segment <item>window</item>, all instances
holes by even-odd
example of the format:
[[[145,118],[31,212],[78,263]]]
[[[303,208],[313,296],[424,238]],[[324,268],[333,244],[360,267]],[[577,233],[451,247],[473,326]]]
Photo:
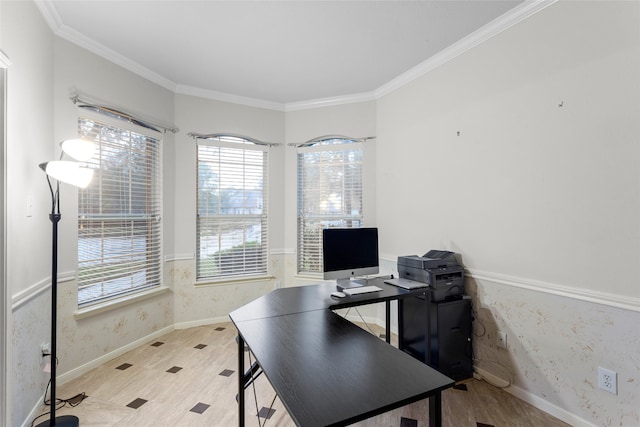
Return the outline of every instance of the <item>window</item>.
[[[78,136],[95,141],[98,147],[94,156],[88,163],[96,169],[93,180],[87,188],[79,191],[78,222],[78,304],[84,305],[160,286],[161,280],[161,166],[160,133],[107,115],[83,111],[78,123]]]
[[[362,174],[363,156],[362,143],[355,140],[339,138],[328,138],[298,147],[298,252],[298,272],[315,273],[322,271],[322,229],[328,227],[360,227],[362,223]]]
[[[197,140],[197,238],[196,259],[197,279],[217,279],[263,275],[267,273],[267,192],[268,146],[238,136],[218,136]]]

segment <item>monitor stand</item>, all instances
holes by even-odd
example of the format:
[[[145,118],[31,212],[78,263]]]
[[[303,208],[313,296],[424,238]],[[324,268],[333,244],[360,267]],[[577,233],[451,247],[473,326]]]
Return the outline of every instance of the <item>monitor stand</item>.
[[[338,279],[336,280],[337,284],[337,289],[338,291],[342,291],[345,289],[355,288],[365,286],[367,283],[367,279],[356,279],[344,278],[342,279]]]

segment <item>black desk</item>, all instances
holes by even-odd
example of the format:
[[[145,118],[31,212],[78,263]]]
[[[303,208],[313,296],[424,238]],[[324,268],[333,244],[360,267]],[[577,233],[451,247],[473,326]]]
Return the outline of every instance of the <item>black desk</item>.
[[[408,291],[384,284],[380,281],[374,284],[384,289],[380,292],[359,295],[337,300],[329,297],[336,285],[326,284],[278,289],[232,312],[230,316],[239,333],[238,346],[239,381],[239,425],[244,426],[244,392],[250,377],[244,374],[244,342],[250,347],[257,361],[297,426],[338,426],[347,425],[428,397],[430,401],[430,426],[441,426],[441,391],[453,385],[453,380],[397,349],[387,344],[330,310],[380,302],[387,303],[387,340],[389,336],[389,309],[390,301],[416,295],[421,291]]]

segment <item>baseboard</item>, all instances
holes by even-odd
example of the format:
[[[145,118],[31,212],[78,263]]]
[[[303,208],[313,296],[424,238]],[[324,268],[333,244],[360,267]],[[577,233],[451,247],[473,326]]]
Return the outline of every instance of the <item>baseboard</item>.
[[[83,365],[69,371],[57,377],[57,384],[61,385],[79,377],[84,374],[125,353],[154,340],[174,330],[226,322],[231,321],[227,316],[173,324],[128,344],[118,349],[106,354]],[[40,415],[39,410],[45,397],[43,394],[20,427],[30,427],[32,421],[36,416]]]
[[[597,426],[551,403],[516,386],[512,385],[506,386],[510,383],[508,381],[495,375],[488,371],[478,367],[474,367],[475,372],[488,382],[496,386],[501,387],[510,394],[544,412],[559,419],[564,422],[569,424],[574,427],[597,427]],[[502,387],[503,385],[508,387]]]
[[[180,329],[184,329],[201,326],[230,322],[232,320],[227,316],[221,316],[223,317],[218,317],[192,321],[176,323],[173,325],[176,330]]]
[[[170,325],[124,346],[65,373],[61,375],[57,376],[57,384],[61,385],[74,379],[96,368],[121,355],[174,330],[174,325]],[[34,418],[40,415],[39,411],[46,396],[44,394],[38,399],[37,403],[23,422],[20,427],[30,427]],[[44,422],[45,417],[41,418]]]
[[[64,384],[96,368],[121,355],[174,330],[230,322],[229,316],[224,316],[206,319],[179,323],[168,326],[87,363],[58,376],[58,384]],[[508,381],[484,369],[475,367],[475,372],[489,383],[502,388],[507,392],[521,400],[575,427],[597,427],[597,426],[541,398],[513,385],[508,385]],[[385,328],[377,317],[361,317],[356,314],[348,314],[347,319],[353,322],[360,322],[364,321]],[[20,427],[29,427],[33,419],[40,414],[38,412],[45,395],[43,395]]]
[[[30,427],[33,425],[38,425],[32,421],[38,416],[42,414],[38,411],[42,405],[46,397],[44,393],[38,400],[39,403],[34,406],[26,418],[23,422],[19,427]],[[43,421],[46,419],[44,416],[38,421]],[[47,417],[49,414],[47,411]]]
[[[57,377],[57,383],[61,385],[74,379],[102,365],[107,362],[140,346],[172,331],[176,329],[175,325],[170,325],[117,349],[87,363],[69,371]]]

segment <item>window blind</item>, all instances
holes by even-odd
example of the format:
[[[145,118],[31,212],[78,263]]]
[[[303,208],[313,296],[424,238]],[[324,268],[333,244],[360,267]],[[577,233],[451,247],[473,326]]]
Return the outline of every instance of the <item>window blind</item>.
[[[298,271],[312,273],[322,272],[322,229],[329,227],[362,227],[362,178],[363,156],[362,143],[341,139],[328,139],[313,145],[298,148],[298,219],[297,254]]]
[[[88,164],[95,169],[93,182],[86,188],[78,192],[78,305],[85,305],[128,294],[160,285],[162,272],[161,257],[161,166],[160,134],[147,129],[84,111],[78,122],[78,132],[80,137],[92,140],[97,144],[96,152]]]
[[[197,240],[196,259],[197,279],[215,279],[266,274],[268,265],[267,224],[267,206],[268,146],[258,145],[239,137],[217,137],[212,139],[198,139],[197,148]]]

